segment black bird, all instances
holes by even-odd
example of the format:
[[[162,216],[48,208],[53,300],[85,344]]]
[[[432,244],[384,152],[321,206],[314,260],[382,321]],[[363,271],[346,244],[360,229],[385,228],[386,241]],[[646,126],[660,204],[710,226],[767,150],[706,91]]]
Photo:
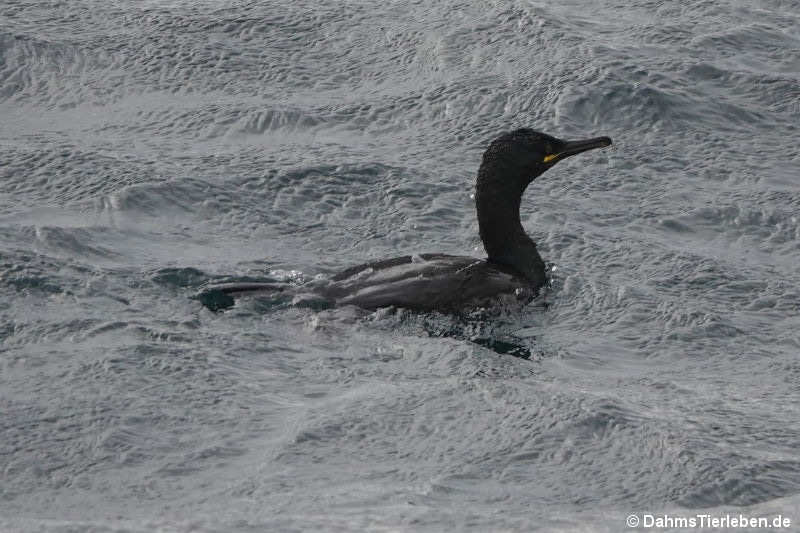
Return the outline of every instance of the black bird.
[[[527,235],[521,224],[519,212],[523,193],[531,182],[562,159],[588,150],[609,146],[612,142],[608,136],[576,141],[566,141],[529,129],[519,129],[504,134],[493,141],[485,152],[478,172],[475,197],[480,236],[488,256],[486,259],[442,254],[421,254],[393,258],[352,267],[324,281],[315,281],[298,287],[279,283],[231,283],[210,288],[200,297],[208,306],[218,308],[233,305],[232,297],[241,294],[265,292],[285,292],[310,293],[330,304],[353,305],[368,309],[392,306],[421,310],[457,311],[469,307],[488,305],[505,295],[520,299],[530,299],[546,282],[545,264],[538,252],[535,242]]]

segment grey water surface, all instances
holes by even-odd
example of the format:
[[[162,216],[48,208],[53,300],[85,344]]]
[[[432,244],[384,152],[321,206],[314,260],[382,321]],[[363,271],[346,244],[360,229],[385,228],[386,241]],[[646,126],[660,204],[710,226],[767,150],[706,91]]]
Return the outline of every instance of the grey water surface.
[[[800,518],[800,14],[796,0],[403,1],[367,1],[3,0],[0,4],[0,530],[53,532],[238,531],[624,531],[628,515],[726,515]],[[531,127],[568,139],[608,134],[616,144],[563,161],[530,185],[523,202],[523,223],[552,267],[550,288],[524,309],[457,317],[390,310],[325,309],[267,298],[245,298],[225,312],[212,312],[193,296],[215,280],[273,279],[301,283],[368,260],[427,251],[483,256],[471,195],[481,154],[492,137],[516,127]]]

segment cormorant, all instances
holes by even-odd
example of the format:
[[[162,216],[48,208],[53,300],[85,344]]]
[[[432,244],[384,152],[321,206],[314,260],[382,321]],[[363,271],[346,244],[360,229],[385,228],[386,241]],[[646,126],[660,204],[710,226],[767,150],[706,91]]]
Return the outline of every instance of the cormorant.
[[[488,257],[483,259],[434,253],[404,256],[365,264],[349,268],[327,280],[311,282],[298,287],[279,283],[231,283],[208,288],[203,299],[219,309],[233,303],[232,296],[262,292],[308,291],[327,302],[337,305],[354,305],[367,309],[395,306],[411,309],[453,311],[490,304],[503,295],[511,295],[519,299],[531,299],[546,282],[545,264],[537,250],[536,244],[526,233],[521,224],[519,212],[523,193],[531,182],[558,162],[568,157],[588,150],[610,146],[612,142],[608,136],[576,141],[566,141],[529,129],[520,129],[500,135],[493,141],[485,152],[477,176],[475,198],[480,236]]]

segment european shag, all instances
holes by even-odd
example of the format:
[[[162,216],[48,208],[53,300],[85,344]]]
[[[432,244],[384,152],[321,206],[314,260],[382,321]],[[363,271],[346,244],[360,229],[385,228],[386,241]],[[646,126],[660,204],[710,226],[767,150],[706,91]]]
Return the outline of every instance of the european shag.
[[[393,258],[352,267],[324,281],[315,281],[298,287],[279,283],[231,283],[209,288],[202,299],[208,303],[216,302],[212,307],[226,307],[233,303],[232,296],[264,292],[288,291],[313,294],[327,303],[338,305],[354,305],[368,309],[394,306],[413,309],[450,311],[490,304],[501,296],[509,294],[517,298],[532,298],[546,282],[545,264],[537,250],[536,244],[526,233],[521,224],[519,212],[523,193],[531,182],[558,162],[568,157],[588,150],[609,146],[612,142],[608,136],[576,141],[566,141],[529,129],[519,129],[500,136],[491,143],[485,152],[477,176],[475,199],[480,236],[488,257],[484,259],[440,254],[421,254]]]

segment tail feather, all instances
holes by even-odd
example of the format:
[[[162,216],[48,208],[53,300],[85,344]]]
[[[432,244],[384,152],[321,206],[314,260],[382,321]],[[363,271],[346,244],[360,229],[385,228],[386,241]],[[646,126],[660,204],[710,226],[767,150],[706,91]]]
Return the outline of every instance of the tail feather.
[[[212,290],[221,292],[230,295],[239,295],[250,294],[258,292],[283,292],[288,286],[288,284],[271,282],[234,282],[216,285],[207,288],[207,290]]]
[[[233,282],[209,286],[203,289],[195,298],[211,311],[217,311],[229,308],[234,305],[236,297],[248,295],[280,293],[286,290],[289,286],[288,284],[271,282]]]

